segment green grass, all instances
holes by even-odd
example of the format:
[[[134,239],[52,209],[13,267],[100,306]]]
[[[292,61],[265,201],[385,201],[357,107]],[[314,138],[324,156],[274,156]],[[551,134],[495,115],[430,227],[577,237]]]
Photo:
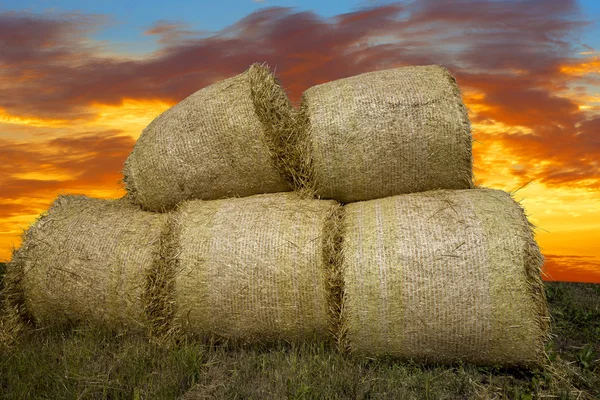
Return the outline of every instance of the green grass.
[[[60,331],[38,331],[27,337],[14,348],[0,348],[0,399],[173,399],[180,397],[187,399],[310,399],[314,398],[335,399],[535,399],[540,398],[573,399],[600,399],[600,285],[588,284],[548,283],[546,289],[553,318],[553,337],[546,349],[551,362],[546,368],[533,371],[475,367],[467,364],[448,366],[425,366],[414,363],[391,360],[371,360],[342,355],[328,345],[316,344],[291,345],[282,343],[271,347],[231,345],[189,341],[170,349],[150,344],[141,336],[123,335],[83,328]],[[0,263],[0,277],[4,267]]]

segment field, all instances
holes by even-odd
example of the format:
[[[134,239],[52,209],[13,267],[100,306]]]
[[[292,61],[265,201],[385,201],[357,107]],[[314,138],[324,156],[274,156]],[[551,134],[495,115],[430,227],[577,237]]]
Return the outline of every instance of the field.
[[[124,335],[78,327],[63,331],[40,330],[25,338],[15,348],[0,347],[0,399],[314,399],[569,399],[600,399],[600,285],[567,283],[545,283],[553,320],[551,341],[547,345],[548,366],[537,370],[508,370],[496,367],[476,367],[466,364],[447,366],[424,366],[417,363],[386,359],[373,360],[343,355],[330,346],[322,344],[307,344],[295,345],[280,343],[269,347],[236,345],[188,340],[171,349],[149,344],[142,336]],[[0,263],[0,279],[5,265]]]

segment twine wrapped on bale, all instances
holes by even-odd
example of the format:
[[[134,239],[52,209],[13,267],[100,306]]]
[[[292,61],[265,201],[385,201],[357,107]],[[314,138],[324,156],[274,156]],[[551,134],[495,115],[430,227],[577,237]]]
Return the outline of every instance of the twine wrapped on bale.
[[[163,282],[155,287],[165,289],[160,293],[155,292],[152,297],[162,299],[163,315],[171,315],[173,321],[163,321],[175,327],[170,332],[228,339],[233,341],[267,343],[279,340],[296,341],[317,339],[330,340],[331,319],[335,314],[335,301],[331,297],[330,285],[335,284],[335,276],[330,275],[336,238],[335,231],[341,208],[336,202],[301,198],[293,193],[279,193],[221,200],[184,202],[172,215],[169,222],[171,242],[160,271],[155,274]]]
[[[125,163],[124,172],[124,183],[131,198],[146,210],[161,211],[172,209],[183,200],[198,199],[206,200],[266,193],[289,191],[291,187],[287,180],[292,179],[286,168],[289,163],[284,161],[286,157],[281,151],[283,139],[293,126],[292,114],[293,108],[279,82],[265,65],[254,64],[244,73],[206,87],[194,93],[156,118],[142,133]]]
[[[145,298],[148,271],[158,256],[160,235],[166,220],[166,215],[146,212],[126,199],[110,200],[95,199],[82,196],[60,196],[45,213],[24,233],[22,245],[14,254],[7,267],[7,308],[12,314],[40,326],[60,326],[83,323],[113,330],[146,331]]]
[[[455,79],[445,68],[435,65],[397,68],[367,73],[311,87],[303,93],[300,110],[296,118],[297,123],[296,134],[287,140],[288,151],[296,162],[289,162],[298,186],[322,198],[333,199],[346,203],[381,198],[399,194],[441,189],[466,189],[472,187],[472,166],[470,122]]]
[[[526,217],[518,204],[505,192],[487,189],[436,191],[398,196],[346,205],[342,271],[345,286],[342,313],[343,347],[358,353],[395,356],[431,362],[453,363],[458,359],[479,364],[515,366],[532,366],[541,362],[549,324],[548,312],[540,274],[542,259]]]

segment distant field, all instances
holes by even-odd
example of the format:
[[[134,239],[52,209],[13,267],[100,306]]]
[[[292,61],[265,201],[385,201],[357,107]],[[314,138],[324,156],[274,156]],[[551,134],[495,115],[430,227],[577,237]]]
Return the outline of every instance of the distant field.
[[[179,397],[186,399],[438,399],[600,399],[600,285],[547,282],[546,289],[553,319],[553,337],[546,347],[550,363],[546,368],[532,371],[474,367],[466,364],[447,366],[423,366],[416,363],[393,360],[370,360],[343,355],[325,344],[290,345],[282,343],[272,347],[240,346],[189,341],[170,350],[149,344],[141,336],[119,335],[80,327],[62,332],[41,330],[24,339],[17,347],[0,349],[0,399],[173,399]],[[5,266],[0,263],[0,278]]]

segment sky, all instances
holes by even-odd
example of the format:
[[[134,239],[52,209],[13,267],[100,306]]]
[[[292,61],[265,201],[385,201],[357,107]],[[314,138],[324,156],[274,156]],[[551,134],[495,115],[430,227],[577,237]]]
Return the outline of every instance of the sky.
[[[75,193],[104,198],[118,198],[125,194],[121,181],[123,164],[142,130],[159,114],[201,88],[244,71],[254,62],[265,62],[272,68],[296,106],[303,91],[314,85],[370,71],[413,65],[439,64],[448,68],[457,79],[472,122],[475,183],[515,193],[536,228],[536,237],[545,257],[544,280],[600,282],[600,28],[600,2],[567,0],[492,1],[488,0],[420,1],[271,1],[267,0],[175,1],[5,1],[0,1],[0,262],[10,259],[12,248],[20,245],[20,235],[61,193]]]

